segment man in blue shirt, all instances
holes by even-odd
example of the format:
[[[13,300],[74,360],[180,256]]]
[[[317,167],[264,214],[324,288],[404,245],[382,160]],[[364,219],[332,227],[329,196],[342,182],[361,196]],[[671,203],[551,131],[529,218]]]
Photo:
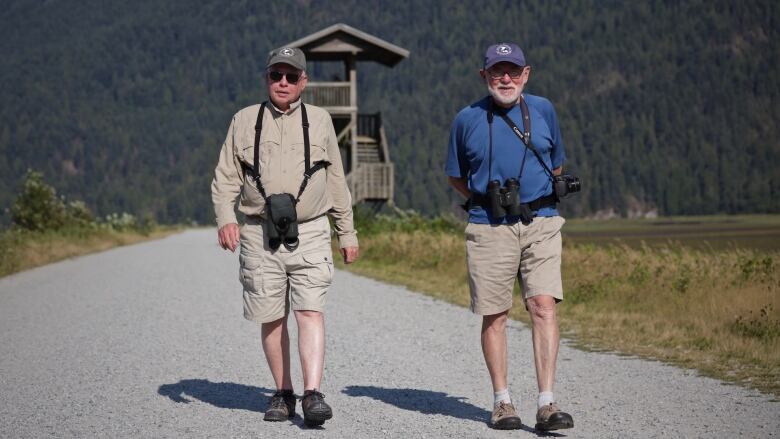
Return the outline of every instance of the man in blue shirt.
[[[465,230],[472,312],[483,316],[482,348],[494,391],[494,408],[490,424],[497,429],[520,429],[522,424],[509,395],[507,376],[506,319],[512,304],[512,292],[516,276],[521,280],[524,302],[532,321],[533,347],[539,393],[537,402],[536,429],[545,431],[573,427],[572,417],[560,410],[553,397],[553,387],[559,340],[555,306],[563,298],[560,265],[561,261],[561,228],[564,222],[556,210],[557,198],[553,192],[552,177],[561,173],[565,155],[557,118],[552,104],[545,98],[522,93],[531,71],[520,48],[514,44],[503,43],[490,46],[487,50],[481,75],[490,95],[459,111],[452,126],[446,168],[450,185],[467,200],[470,221]],[[520,190],[511,190],[517,182]]]

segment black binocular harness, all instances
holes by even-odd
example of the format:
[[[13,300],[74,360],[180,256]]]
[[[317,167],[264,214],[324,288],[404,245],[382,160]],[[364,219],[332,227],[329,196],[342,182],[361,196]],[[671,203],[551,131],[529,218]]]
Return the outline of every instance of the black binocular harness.
[[[552,171],[546,164],[538,151],[531,142],[531,122],[528,107],[522,95],[520,95],[519,101],[523,118],[523,125],[524,129],[522,133],[515,123],[508,116],[506,112],[498,113],[505,123],[511,128],[513,132],[521,141],[526,149],[531,150],[552,181],[554,175]],[[528,206],[530,210],[535,211],[548,206],[554,207],[559,200],[554,191],[552,194],[538,198],[527,203],[521,203]],[[488,182],[492,181],[492,166],[493,144],[492,128],[494,116],[493,105],[493,100],[490,98],[487,119],[489,126],[489,157]],[[478,206],[483,208],[490,205],[486,195],[478,193],[472,193],[468,206]],[[523,158],[519,175],[518,180],[522,175],[525,163],[526,155],[524,150]]]
[[[311,161],[309,133],[309,125],[305,106],[302,102],[300,105],[304,142],[305,170],[303,179],[294,203],[297,204],[307,185],[314,173],[321,169],[327,168],[331,163],[324,160],[316,161],[312,167]],[[259,158],[259,147],[262,129],[263,118],[267,102],[262,102],[257,118],[255,129],[254,150],[253,167],[249,168],[245,163],[241,162],[244,173],[249,175],[255,182],[259,192],[265,201],[268,199],[260,179]]]

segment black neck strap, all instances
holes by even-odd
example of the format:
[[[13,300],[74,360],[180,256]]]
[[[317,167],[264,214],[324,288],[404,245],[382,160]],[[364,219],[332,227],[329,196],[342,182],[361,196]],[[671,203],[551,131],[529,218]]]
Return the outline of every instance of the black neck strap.
[[[520,95],[519,102],[521,109],[523,120],[523,131],[522,133],[516,124],[508,117],[507,112],[500,112],[499,115],[502,119],[512,130],[515,135],[519,138],[526,148],[531,150],[548,175],[552,179],[554,175],[550,169],[546,164],[540,154],[531,141],[531,126],[530,113],[527,105],[522,95]],[[493,103],[491,99],[488,115],[488,121],[491,126],[490,144],[491,155],[492,157],[492,137]],[[523,166],[521,166],[521,175],[525,160],[525,155],[523,161]]]
[[[309,133],[309,124],[305,105],[300,103],[304,145],[305,167],[304,176],[297,196],[295,200],[297,202],[304,191],[312,175],[320,169],[327,168],[331,163],[327,161],[318,161],[312,167],[311,162],[311,153]],[[267,102],[263,102],[259,110],[255,127],[255,132],[253,166],[253,178],[262,197],[266,200],[267,196],[260,179],[259,158],[259,148],[262,130],[262,124]]]
[[[262,127],[263,118],[267,102],[263,102],[259,110],[256,122],[255,129],[254,149],[253,150],[254,154],[253,161],[253,176],[256,182],[258,188],[263,198],[267,198],[263,187],[260,182],[259,161],[259,149]]]

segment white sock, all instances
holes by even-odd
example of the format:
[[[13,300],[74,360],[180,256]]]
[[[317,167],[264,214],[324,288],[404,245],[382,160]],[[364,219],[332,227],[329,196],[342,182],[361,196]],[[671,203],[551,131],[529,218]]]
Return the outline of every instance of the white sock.
[[[538,408],[540,408],[554,402],[553,392],[549,391],[551,392],[540,392],[538,396]]]
[[[500,403],[498,402],[510,403],[511,405],[511,400],[509,392],[507,388],[494,393],[494,406],[498,405]]]

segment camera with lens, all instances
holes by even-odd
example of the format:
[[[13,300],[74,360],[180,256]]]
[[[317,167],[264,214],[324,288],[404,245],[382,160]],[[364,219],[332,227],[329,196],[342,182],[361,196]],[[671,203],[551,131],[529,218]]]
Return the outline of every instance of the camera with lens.
[[[581,188],[580,178],[567,174],[553,176],[553,189],[556,196],[560,199],[566,197],[569,193],[579,192]]]
[[[299,242],[298,237],[298,228],[296,207],[296,203],[294,198],[291,194],[283,193],[268,196],[266,200],[266,217],[267,225],[266,230],[269,240],[269,246],[275,250],[283,243],[288,250],[295,250],[298,246]]]
[[[530,209],[527,204],[520,203],[519,195],[520,193],[520,186],[519,181],[515,178],[508,178],[502,188],[500,181],[494,180],[488,183],[486,195],[493,217],[498,218],[506,216],[518,216],[524,224],[530,223],[533,217]]]

